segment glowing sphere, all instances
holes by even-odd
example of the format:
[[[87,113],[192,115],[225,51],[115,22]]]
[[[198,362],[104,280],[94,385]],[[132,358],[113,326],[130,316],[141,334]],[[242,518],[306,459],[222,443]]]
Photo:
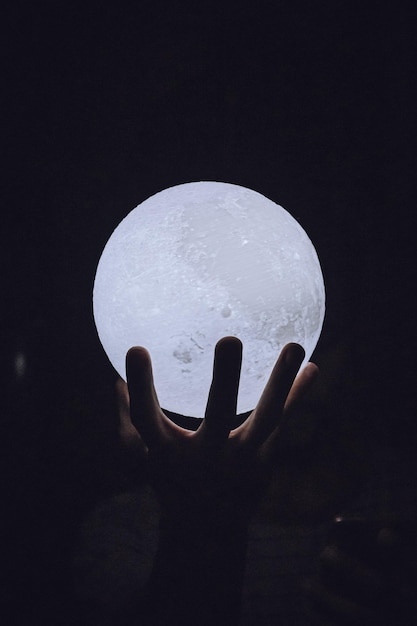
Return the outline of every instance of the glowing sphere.
[[[310,239],[296,220],[284,209],[255,191],[233,184],[214,182],[194,182],[169,188],[149,198],[129,213],[112,234],[105,247],[99,262],[94,283],[93,310],[99,338],[111,362],[121,377],[125,378],[125,356],[130,346],[145,346],[151,354],[156,389],[162,408],[188,416],[203,417],[211,378],[215,343],[222,337],[234,335],[243,341],[243,357],[238,406],[238,414],[255,407],[281,349],[288,342],[298,342],[305,348],[307,361],[315,348],[322,328],[325,309],[324,283],[318,258]]]

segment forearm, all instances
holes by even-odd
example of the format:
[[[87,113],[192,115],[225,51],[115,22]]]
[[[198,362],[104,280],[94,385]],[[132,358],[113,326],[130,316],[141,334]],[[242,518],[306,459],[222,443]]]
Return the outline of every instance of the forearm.
[[[153,572],[150,580],[148,597],[153,626],[171,625],[176,626],[195,623],[200,625],[234,626],[240,623],[241,599],[247,547],[247,525],[226,525],[221,528],[214,528],[201,521],[199,525],[180,527],[172,521],[165,520],[162,524],[159,547]]]

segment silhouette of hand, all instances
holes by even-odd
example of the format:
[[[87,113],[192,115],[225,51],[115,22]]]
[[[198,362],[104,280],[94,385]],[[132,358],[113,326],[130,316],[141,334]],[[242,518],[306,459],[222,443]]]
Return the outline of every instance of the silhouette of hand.
[[[130,401],[130,414],[133,425],[146,445],[150,478],[159,496],[163,511],[176,519],[178,523],[189,527],[205,524],[213,528],[223,527],[229,523],[247,523],[271,471],[278,447],[282,427],[315,378],[318,369],[311,363],[295,378],[304,357],[304,350],[298,344],[288,344],[282,351],[256,408],[240,426],[234,428],[242,353],[242,344],[237,338],[227,337],[219,341],[215,350],[213,376],[204,419],[196,431],[188,430],[177,425],[162,412],[154,386],[150,354],[143,348],[132,348],[127,355],[127,372]]]
[[[190,430],[175,423],[161,410],[153,381],[151,358],[145,348],[133,347],[127,354],[128,394],[124,385],[119,384],[119,409],[121,420],[121,432],[139,454],[145,455],[147,475],[157,494],[161,510],[159,548],[149,586],[149,613],[153,625],[170,623],[174,626],[186,623],[212,624],[232,626],[239,622],[249,520],[267,484],[280,448],[282,429],[315,378],[318,370],[311,363],[295,378],[304,357],[304,350],[298,344],[289,344],[282,350],[255,410],[237,428],[236,409],[243,346],[237,338],[227,337],[219,341],[215,349],[213,375],[204,420],[198,422],[197,430]]]

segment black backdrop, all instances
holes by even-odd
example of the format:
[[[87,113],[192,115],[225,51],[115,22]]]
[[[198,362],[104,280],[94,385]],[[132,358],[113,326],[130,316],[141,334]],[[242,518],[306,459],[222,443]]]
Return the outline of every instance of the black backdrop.
[[[1,363],[3,384],[3,437],[6,484],[5,507],[13,511],[11,527],[21,530],[25,516],[38,529],[41,509],[59,492],[59,502],[84,505],[101,490],[111,489],[114,463],[113,372],[99,344],[92,319],[91,294],[96,264],[107,238],[126,213],[150,195],[169,186],[195,180],[219,180],[240,184],[257,190],[287,208],[303,225],[319,252],[327,287],[327,317],[316,357],[324,369],[329,345],[344,353],[348,366],[342,374],[346,394],[355,396],[365,435],[400,446],[414,440],[415,315],[414,188],[415,164],[415,10],[412,2],[346,2],[334,0],[321,2],[230,3],[162,3],[142,1],[135,8],[99,3],[16,3],[2,10],[2,175],[2,288]],[[88,495],[79,495],[80,477]]]

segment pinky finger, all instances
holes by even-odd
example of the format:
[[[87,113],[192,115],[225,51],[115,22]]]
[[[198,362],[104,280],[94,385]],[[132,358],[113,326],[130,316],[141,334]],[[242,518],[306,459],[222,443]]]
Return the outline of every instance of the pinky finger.
[[[284,408],[284,414],[285,418],[297,409],[304,399],[316,381],[319,375],[319,368],[314,363],[309,362],[300,372],[297,376],[288,395]]]
[[[283,445],[286,445],[286,441],[285,432],[288,424],[302,408],[302,404],[311,389],[317,380],[319,374],[319,370],[317,366],[310,361],[296,377],[288,395],[284,406],[282,418],[279,424],[264,443],[263,448],[262,455],[266,463],[274,465],[278,457]]]

